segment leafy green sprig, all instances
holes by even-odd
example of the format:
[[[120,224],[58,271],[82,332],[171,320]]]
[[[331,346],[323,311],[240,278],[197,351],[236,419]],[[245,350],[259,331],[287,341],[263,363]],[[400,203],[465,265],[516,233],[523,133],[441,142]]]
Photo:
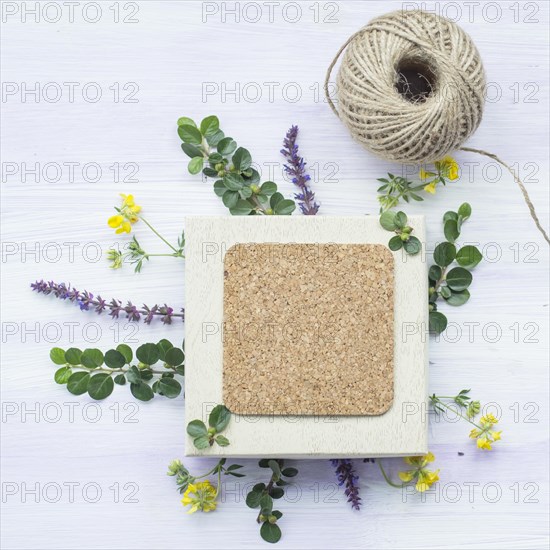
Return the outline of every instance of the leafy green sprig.
[[[414,255],[421,251],[421,243],[419,239],[412,235],[413,228],[407,224],[408,219],[406,214],[401,211],[397,212],[387,211],[380,216],[380,225],[388,231],[393,231],[396,235],[389,240],[388,246],[392,251],[396,251],[402,248],[410,255]]]
[[[202,420],[194,420],[188,423],[187,428],[188,435],[192,437],[194,446],[198,449],[205,449],[217,443],[219,446],[224,447],[230,444],[229,440],[220,433],[226,428],[230,421],[231,417],[230,411],[223,405],[217,405],[211,412],[208,419],[208,429]]]
[[[220,486],[221,475],[229,475],[240,478],[241,477],[245,477],[245,475],[235,471],[243,467],[242,465],[236,464],[232,464],[225,468],[225,466],[227,459],[223,457],[212,469],[201,475],[192,475],[180,460],[175,460],[170,463],[167,474],[169,476],[175,476],[179,493],[182,494],[186,491],[189,485],[195,483],[195,481],[205,478],[211,475],[218,475],[218,490]]]
[[[459,408],[464,410],[468,419],[473,419],[480,412],[481,406],[480,401],[472,399],[469,395],[471,389],[463,389],[455,396],[439,396],[435,394],[429,397],[431,405],[436,413],[440,413],[444,412],[444,408],[449,408],[445,401],[450,401],[457,405]]]
[[[128,252],[124,253],[112,249],[108,251],[109,255],[109,260],[114,261],[120,256],[120,261],[122,262],[127,261],[135,266],[134,271],[140,274],[144,261],[148,261],[152,257],[158,257],[163,256],[185,258],[184,252],[185,242],[185,236],[183,231],[182,234],[178,237],[177,248],[170,245],[174,252],[172,253],[147,253],[141,246],[134,234],[132,239],[128,244]]]
[[[238,146],[233,138],[227,137],[219,127],[219,119],[214,115],[204,118],[199,126],[189,117],[178,118],[178,134],[183,142],[181,146],[185,154],[191,158],[187,167],[191,174],[203,173],[206,177],[217,178],[214,184],[214,192],[219,196],[232,215],[290,215],[296,208],[295,200],[287,199],[278,191],[276,183],[269,181],[260,184],[260,175],[252,166],[252,157],[247,149]]]
[[[297,468],[284,468],[284,461],[281,459],[263,459],[259,461],[260,468],[267,468],[271,469],[271,476],[267,484],[263,483],[256,484],[247,495],[246,500],[246,504],[251,508],[255,509],[259,508],[259,513],[257,517],[257,522],[261,524],[260,531],[261,538],[267,542],[274,543],[279,541],[282,534],[277,522],[284,515],[278,510],[273,510],[274,499],[279,499],[284,496],[284,486],[288,485],[290,482],[283,479],[285,477],[290,478],[295,477],[298,473]]]
[[[377,197],[380,203],[380,213],[397,206],[402,198],[408,204],[412,198],[415,201],[423,201],[424,199],[416,193],[424,188],[425,184],[414,185],[413,182],[404,177],[396,176],[388,172],[387,178],[379,178],[376,180],[384,184],[378,188],[377,192],[382,194]]]
[[[182,349],[174,347],[168,340],[163,339],[158,344],[146,343],[137,348],[136,353],[137,364],[135,364],[132,348],[125,344],[119,344],[116,349],[110,349],[104,354],[101,350],[93,348],[82,351],[77,348],[62,349],[58,347],[51,348],[50,357],[54,364],[61,366],[54,375],[55,382],[66,386],[68,391],[76,396],[87,392],[92,399],[103,400],[112,393],[115,384],[122,386],[129,382],[132,395],[142,401],[150,401],[156,394],[175,399],[182,392],[182,386],[175,376],[184,376],[184,353]],[[162,369],[152,369],[158,361],[162,362]]]
[[[473,277],[470,270],[476,267],[484,258],[478,248],[472,245],[464,246],[457,250],[455,243],[461,234],[462,225],[471,215],[472,209],[468,203],[463,203],[457,212],[449,211],[445,213],[443,218],[444,226],[444,233],[447,240],[437,245],[433,254],[435,265],[431,266],[428,273],[429,285],[429,330],[438,334],[445,330],[448,322],[446,316],[438,310],[437,303],[441,297],[449,306],[461,306],[469,300],[470,294],[468,288],[471,284]],[[459,265],[449,270],[454,261]]]

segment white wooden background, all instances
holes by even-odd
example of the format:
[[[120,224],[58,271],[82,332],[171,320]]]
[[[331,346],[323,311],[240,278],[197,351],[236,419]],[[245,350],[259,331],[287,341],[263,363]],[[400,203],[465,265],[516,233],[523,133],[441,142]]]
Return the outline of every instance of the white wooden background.
[[[324,215],[376,214],[376,178],[401,168],[373,158],[356,145],[319,95],[327,65],[343,40],[372,17],[401,7],[401,2],[300,2],[301,16],[288,1],[273,5],[273,18],[265,2],[250,2],[240,21],[209,1],[137,2],[113,2],[102,2],[99,21],[94,7],[77,2],[72,18],[62,2],[51,2],[47,13],[21,15],[36,2],[2,2],[2,106],[2,548],[254,548],[263,546],[252,512],[244,504],[243,486],[224,486],[224,501],[215,514],[187,516],[165,471],[168,461],[183,454],[185,422],[182,399],[136,405],[124,387],[98,406],[55,385],[48,353],[51,346],[110,346],[124,340],[137,343],[166,337],[178,342],[183,335],[182,325],[130,326],[30,292],[29,283],[40,278],[62,281],[107,297],[182,305],[184,292],[183,266],[172,259],[154,261],[137,276],[128,269],[113,272],[96,253],[120,242],[105,225],[120,192],[134,192],[145,213],[163,233],[175,240],[186,214],[226,214],[210,186],[189,175],[174,127],[177,117],[219,114],[224,129],[250,150],[258,163],[282,162],[278,150],[289,125],[300,124],[300,146],[314,172],[314,187]],[[503,438],[491,453],[478,452],[467,438],[469,426],[450,420],[430,423],[430,442],[442,474],[438,489],[423,500],[386,486],[374,465],[357,463],[364,505],[361,513],[351,511],[327,461],[300,461],[298,484],[281,505],[282,548],[547,548],[548,538],[548,247],[534,227],[514,181],[481,158],[461,153],[456,156],[464,169],[469,161],[470,171],[425,203],[407,208],[410,213],[426,213],[430,244],[441,238],[441,214],[468,199],[475,213],[463,230],[464,241],[478,242],[490,258],[476,269],[470,304],[448,313],[453,325],[440,342],[430,342],[430,391],[449,395],[465,387],[500,414]],[[482,124],[468,144],[490,150],[517,165],[548,229],[548,2],[431,2],[420,3],[456,19],[473,37],[485,61],[491,99]],[[73,180],[65,166],[58,181],[52,163],[79,163]],[[135,231],[145,247],[162,248],[141,226]],[[204,91],[223,87],[233,90],[239,82],[240,95],[202,95]],[[246,461],[247,482],[262,479],[254,461]],[[194,472],[210,467],[212,460],[190,459],[187,464]],[[82,174],[85,163],[99,163],[103,171],[97,182],[92,171]],[[23,164],[47,171],[39,176],[20,177]],[[130,173],[126,163],[138,164],[137,183],[120,181]],[[20,93],[38,84],[51,100]],[[89,99],[99,85],[103,97],[95,104],[83,98],[82,89]],[[394,474],[402,466],[397,458],[387,465]],[[221,10],[203,22],[203,10]],[[121,164],[120,178],[108,167]],[[55,102],[55,83],[63,90]],[[76,83],[71,101],[68,82]]]

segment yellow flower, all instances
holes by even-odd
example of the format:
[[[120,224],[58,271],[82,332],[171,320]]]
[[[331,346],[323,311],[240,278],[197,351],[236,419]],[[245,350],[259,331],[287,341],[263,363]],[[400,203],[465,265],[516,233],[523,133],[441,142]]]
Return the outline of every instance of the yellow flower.
[[[206,481],[189,484],[184,494],[181,502],[185,506],[192,505],[188,513],[193,513],[199,510],[206,512],[215,510],[217,506],[216,500],[218,495],[215,487],[207,479]]]
[[[491,443],[491,441],[485,437],[481,437],[477,439],[477,447],[484,450],[492,450]]]
[[[424,190],[429,193],[434,194],[436,193],[436,184],[435,182],[431,182],[430,184],[424,186]]]
[[[419,176],[421,180],[425,180],[429,178],[432,174],[428,172],[423,168],[421,168],[419,172]]]
[[[424,456],[404,457],[404,462],[414,467],[414,469],[403,472],[399,472],[399,476],[402,481],[406,483],[411,481],[416,480],[415,489],[419,492],[423,492],[429,489],[433,484],[439,480],[439,470],[435,471],[429,471],[426,467],[427,465],[435,460],[435,456],[431,452]]]
[[[450,156],[446,156],[440,161],[441,169],[441,175],[447,178],[452,181],[458,179],[459,166],[455,159]]]
[[[496,424],[498,423],[498,419],[493,415],[492,414],[488,414],[480,418],[481,425],[482,424]]]
[[[502,431],[492,431],[491,434],[493,441],[497,441],[501,439],[501,435]]]
[[[477,448],[484,450],[492,450],[492,443],[501,440],[501,435],[502,431],[495,431],[491,429],[498,423],[498,419],[493,414],[488,414],[481,417],[479,421],[480,424],[479,429],[475,428],[471,430],[469,437],[476,440]]]
[[[140,219],[137,215],[141,210],[141,206],[135,204],[133,195],[129,195],[121,194],[122,200],[122,204],[121,208],[117,208],[118,214],[115,215],[109,218],[108,223],[109,226],[115,229],[117,234],[124,233],[130,233],[132,224],[136,223]]]

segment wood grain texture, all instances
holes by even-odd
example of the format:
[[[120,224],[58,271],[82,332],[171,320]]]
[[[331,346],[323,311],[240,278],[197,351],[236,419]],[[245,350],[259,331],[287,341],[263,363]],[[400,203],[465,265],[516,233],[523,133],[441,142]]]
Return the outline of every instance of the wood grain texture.
[[[219,115],[224,129],[251,151],[265,179],[274,179],[288,195],[293,186],[283,178],[279,153],[283,136],[291,123],[300,125],[299,145],[309,167],[322,215],[377,215],[376,178],[402,169],[366,154],[331,112],[320,91],[327,65],[345,39],[371,18],[402,7],[402,1],[301,2],[302,14],[295,23],[291,5],[283,18],[283,1],[271,20],[266,7],[257,23],[218,13],[203,21],[205,1],[138,2],[138,23],[113,23],[112,1],[102,2],[103,18],[88,24],[77,10],[72,24],[66,11],[58,23],[21,21],[21,15],[10,16],[0,29],[0,63],[3,83],[78,82],[77,92],[89,81],[101,84],[104,99],[94,104],[78,95],[49,102],[15,94],[1,103],[0,150],[3,163],[15,163],[20,172],[8,177],[2,165],[2,338],[0,379],[2,404],[1,455],[2,492],[1,547],[8,549],[81,549],[263,548],[252,511],[244,505],[245,483],[224,483],[219,514],[186,516],[171,478],[164,474],[168,461],[184,455],[185,425],[182,400],[137,404],[122,388],[98,406],[55,385],[48,353],[51,346],[112,346],[123,341],[133,346],[165,337],[178,342],[184,337],[182,324],[137,326],[83,312],[68,303],[30,293],[28,286],[36,277],[68,282],[107,297],[182,306],[185,282],[182,265],[170,259],[149,262],[140,276],[109,270],[104,257],[93,253],[121,241],[105,225],[120,192],[133,192],[158,229],[175,241],[185,215],[227,215],[210,184],[188,175],[175,128],[177,117]],[[455,155],[462,168],[461,178],[423,203],[407,205],[406,213],[426,215],[428,251],[442,238],[441,215],[468,200],[474,210],[461,235],[464,243],[478,244],[487,259],[475,269],[470,303],[447,312],[452,326],[438,339],[430,338],[430,391],[449,395],[465,387],[500,414],[503,439],[492,453],[480,454],[468,439],[468,426],[449,416],[438,421],[430,415],[429,442],[441,469],[438,489],[422,498],[387,487],[375,466],[355,461],[363,498],[363,511],[352,512],[327,460],[302,460],[295,487],[281,503],[283,538],[277,548],[337,548],[546,549],[549,542],[548,249],[532,222],[513,179],[486,159],[462,152]],[[452,2],[425,0],[421,5],[455,19],[472,37],[481,53],[490,86],[483,121],[468,145],[492,151],[518,168],[547,230],[549,207],[548,117],[548,1]],[[50,163],[79,162],[72,180],[66,166],[60,179],[20,175],[23,162],[31,169]],[[113,84],[138,83],[137,103],[113,102]],[[249,484],[266,480],[254,460],[242,459]],[[199,473],[214,465],[215,459],[188,458],[185,465]],[[137,226],[140,244],[161,253],[162,244]],[[83,174],[83,165],[94,161],[103,169],[99,181]],[[99,500],[83,497],[83,486],[96,483],[102,491]],[[398,458],[385,461],[393,475],[403,467]],[[131,183],[125,163],[135,163],[139,170]],[[241,93],[221,97],[222,84]],[[118,180],[110,168],[117,162],[122,166]],[[214,92],[203,96],[204,83],[212,83]],[[403,168],[413,177],[417,169]]]

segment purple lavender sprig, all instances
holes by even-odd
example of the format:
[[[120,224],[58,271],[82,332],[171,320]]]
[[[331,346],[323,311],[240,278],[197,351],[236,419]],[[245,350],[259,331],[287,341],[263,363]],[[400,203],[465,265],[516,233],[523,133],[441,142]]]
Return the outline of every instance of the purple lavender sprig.
[[[52,294],[57,298],[64,300],[68,300],[78,305],[82,311],[92,309],[99,314],[106,310],[109,310],[109,315],[114,318],[119,318],[120,314],[125,314],[127,319],[138,322],[141,318],[145,324],[150,324],[155,317],[159,317],[163,324],[171,324],[173,318],[181,318],[184,322],[184,309],[182,308],[180,313],[174,313],[174,309],[166,305],[162,306],[155,305],[150,308],[144,304],[140,309],[128,300],[127,305],[123,306],[120,300],[113,299],[108,303],[98,295],[97,297],[87,291],[81,292],[64,283],[57,284],[52,281],[48,282],[41,280],[30,285],[33,291],[47,295]]]
[[[352,509],[359,510],[361,505],[361,498],[359,495],[359,488],[357,484],[359,478],[354,469],[352,461],[349,459],[332,459],[331,462],[335,470],[339,486],[345,486],[345,495],[348,497],[347,502],[351,503]]]
[[[303,157],[299,156],[298,146],[296,142],[298,131],[298,126],[294,125],[288,130],[283,143],[284,148],[280,151],[289,163],[284,165],[285,172],[291,176],[293,182],[301,191],[293,196],[299,203],[300,209],[304,215],[316,215],[319,209],[320,205],[316,203],[314,194],[308,184],[311,178],[306,172],[306,164]]]

